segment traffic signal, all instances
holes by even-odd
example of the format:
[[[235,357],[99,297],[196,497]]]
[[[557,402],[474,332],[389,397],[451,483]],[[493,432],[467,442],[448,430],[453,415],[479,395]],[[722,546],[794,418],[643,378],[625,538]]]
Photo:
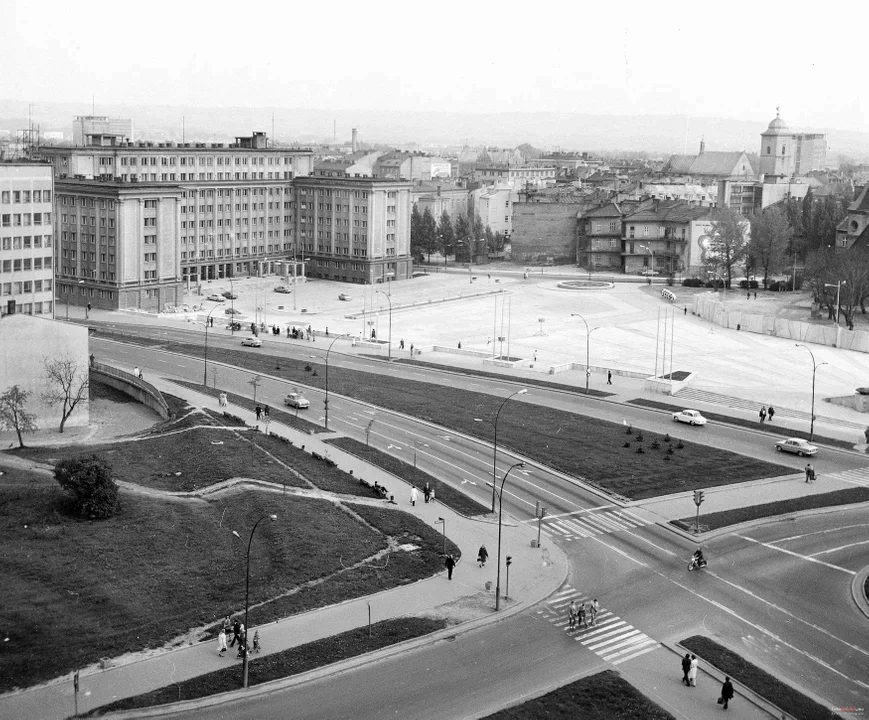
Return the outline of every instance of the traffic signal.
[[[704,501],[704,497],[705,493],[701,490],[694,490],[694,503],[698,506]]]
[[[512,562],[512,557],[508,555],[507,557],[506,555],[506,566],[510,566]]]

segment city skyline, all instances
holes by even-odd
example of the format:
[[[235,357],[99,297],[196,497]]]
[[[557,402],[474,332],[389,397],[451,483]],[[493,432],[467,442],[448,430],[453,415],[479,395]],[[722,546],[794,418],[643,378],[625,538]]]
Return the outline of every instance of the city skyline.
[[[6,70],[4,96],[21,101],[115,104],[298,108],[325,110],[485,113],[533,112],[655,116],[684,114],[702,118],[728,118],[766,124],[778,106],[791,127],[863,131],[867,124],[866,96],[847,69],[859,66],[856,44],[836,43],[836,54],[821,52],[847,18],[847,5],[834,2],[823,17],[811,17],[812,45],[796,45],[809,32],[806,17],[746,3],[730,3],[727,13],[704,12],[684,2],[668,5],[666,14],[654,7],[628,2],[616,18],[610,8],[567,7],[537,14],[444,2],[416,14],[396,2],[380,2],[361,13],[341,2],[326,19],[313,7],[275,6],[239,25],[232,6],[211,6],[209,13],[159,0],[134,15],[118,16],[116,6],[100,1],[89,3],[87,13],[79,7],[53,7],[50,15],[34,14],[16,0],[6,10],[0,56]]]

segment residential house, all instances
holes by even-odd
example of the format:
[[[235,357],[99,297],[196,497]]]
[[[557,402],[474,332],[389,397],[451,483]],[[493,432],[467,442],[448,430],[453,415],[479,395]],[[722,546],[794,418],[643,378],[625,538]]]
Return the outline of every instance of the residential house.
[[[848,208],[847,214],[839,224],[836,231],[836,250],[841,251],[856,247],[869,248],[869,184],[867,184]]]

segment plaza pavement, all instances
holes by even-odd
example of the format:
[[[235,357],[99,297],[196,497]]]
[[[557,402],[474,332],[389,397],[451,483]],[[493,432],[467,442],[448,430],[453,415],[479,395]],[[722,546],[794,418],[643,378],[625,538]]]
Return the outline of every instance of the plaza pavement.
[[[512,333],[510,355],[539,356],[534,366],[504,372],[516,380],[531,373],[579,386],[585,377],[574,370],[552,378],[546,368],[557,363],[585,361],[584,333],[569,321],[571,309],[580,305],[589,324],[602,330],[593,336],[593,365],[632,372],[653,371],[659,300],[641,287],[625,285],[606,290],[574,291],[558,289],[558,278],[528,277],[516,272],[485,279],[492,292],[509,287],[516,302],[499,293],[468,300],[451,300],[459,292],[475,292],[483,286],[478,273],[475,288],[466,275],[435,275],[446,301],[396,310],[431,295],[432,282],[409,281],[392,285],[394,346],[400,337],[424,350],[421,359],[438,361],[437,353],[426,353],[426,348],[463,342],[463,348],[485,350],[506,316]],[[447,536],[461,548],[463,557],[450,582],[443,573],[431,579],[278,621],[261,628],[265,654],[368,623],[369,603],[373,621],[409,614],[436,614],[464,621],[458,626],[381,652],[398,652],[508,617],[544,599],[564,583],[568,562],[559,548],[544,540],[542,549],[530,546],[537,533],[532,527],[506,520],[502,553],[514,556],[509,599],[495,615],[492,590],[485,590],[486,581],[494,581],[494,556],[485,570],[474,562],[481,541],[495,554],[498,524],[490,519],[466,519],[438,503],[409,506],[409,485],[330,446],[327,453],[344,469],[387,486],[403,509],[432,524],[445,517]],[[698,346],[687,340],[673,369],[696,369],[718,399],[754,402],[755,387],[764,387],[763,402],[775,401],[783,424],[798,423],[805,404],[804,378],[782,368],[778,360],[788,352],[779,338],[749,337],[769,363],[765,376],[746,381],[744,333],[734,341],[734,331],[716,329],[685,313],[670,320],[676,338],[702,338]],[[81,672],[80,711],[239,662],[230,657],[218,658],[214,641],[157,652],[136,654],[110,661],[107,668],[90,667]],[[627,679],[679,718],[719,717],[715,692],[682,692],[674,687],[679,677],[676,651],[663,646],[618,668]],[[337,302],[338,283],[313,282],[305,289],[307,314],[302,315],[264,306],[267,322],[315,326],[315,330],[356,334],[369,320],[344,317],[345,303]],[[62,719],[73,712],[72,679],[66,679],[0,697],[0,717]],[[804,492],[823,492],[854,485],[850,480],[833,478],[809,486],[792,477],[707,491],[717,510],[756,504]],[[817,433],[856,440],[856,429],[866,417],[832,404],[818,412]],[[855,379],[858,357],[836,361],[837,353],[849,356],[857,354],[826,348],[819,350],[830,365],[831,380],[823,387],[842,394],[863,381]],[[661,522],[684,516],[685,500],[680,496],[633,504],[634,510],[651,513]],[[668,401],[667,397],[646,392],[642,379],[615,375],[615,402],[646,396]],[[779,713],[737,686],[739,717],[780,717]],[[152,383],[197,405],[218,409],[216,400],[154,377]],[[265,692],[371,659],[367,656],[295,678],[244,691],[247,696]],[[321,439],[272,423],[270,429],[325,455]],[[479,358],[446,353],[442,359],[456,365],[493,370]],[[192,317],[138,316],[132,320],[149,324],[192,324]],[[94,321],[129,322],[128,314],[93,312]],[[358,300],[377,303],[380,295],[358,285]],[[737,406],[733,411],[753,418],[755,410]],[[252,413],[230,408],[254,425]],[[703,361],[712,358],[718,381]],[[559,317],[560,328],[539,320]],[[382,338],[383,313],[374,320]],[[592,384],[602,385],[606,378],[597,372]],[[459,289],[457,279],[471,285],[471,290]],[[706,405],[692,401],[691,406],[702,410]],[[244,294],[244,280],[234,285]],[[157,715],[172,711],[168,709],[149,711]],[[480,306],[484,302],[495,324]],[[461,309],[461,327],[454,326]],[[235,303],[244,310],[244,298]]]

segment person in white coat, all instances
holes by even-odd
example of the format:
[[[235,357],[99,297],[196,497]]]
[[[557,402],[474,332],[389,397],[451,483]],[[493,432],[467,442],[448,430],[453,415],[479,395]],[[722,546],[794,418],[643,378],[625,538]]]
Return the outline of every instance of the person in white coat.
[[[218,637],[218,645],[219,655],[222,657],[227,650],[226,631],[221,627]]]
[[[410,499],[411,505],[415,507],[417,500],[418,496],[418,492],[416,486],[412,486],[410,495]]]
[[[696,655],[691,654],[691,660],[690,667],[688,673],[689,686],[696,687],[696,682],[699,662]]]

